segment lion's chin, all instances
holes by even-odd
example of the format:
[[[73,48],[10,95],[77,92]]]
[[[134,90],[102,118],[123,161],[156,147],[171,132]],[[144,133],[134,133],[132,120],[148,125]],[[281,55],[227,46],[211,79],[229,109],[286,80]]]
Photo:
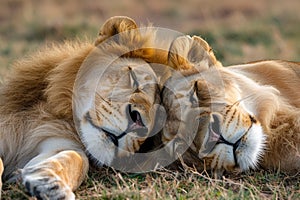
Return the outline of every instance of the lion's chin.
[[[261,126],[257,124],[253,124],[252,128],[249,131],[245,140],[245,141],[241,142],[241,144],[237,150],[237,160],[240,172],[241,171],[246,171],[252,168],[252,169],[257,167],[262,156],[265,148],[265,144],[266,138],[263,132],[263,130]]]
[[[126,135],[118,140],[117,147],[114,142],[111,137],[110,137],[98,128],[89,123],[82,122],[80,128],[81,138],[83,143],[86,148],[86,150],[90,156],[96,163],[98,165],[105,165],[110,166],[114,160],[118,160],[120,158],[128,157],[138,151],[141,145],[146,138],[142,137],[137,137],[135,132],[130,132],[126,134]]]
[[[262,126],[254,124],[247,134],[241,140],[235,151],[233,146],[227,144],[221,143],[215,145],[211,152],[205,154],[201,154],[202,157],[206,162],[207,167],[213,171],[215,177],[220,177],[225,172],[238,173],[250,170],[248,169],[253,169],[257,167],[262,156],[264,150],[265,144],[265,137],[263,133]]]
[[[108,136],[104,133],[100,131],[89,123],[86,123],[82,122],[80,128],[81,139],[88,153],[98,165],[107,165],[109,166],[112,162],[115,156],[116,148],[117,148],[115,145]]]

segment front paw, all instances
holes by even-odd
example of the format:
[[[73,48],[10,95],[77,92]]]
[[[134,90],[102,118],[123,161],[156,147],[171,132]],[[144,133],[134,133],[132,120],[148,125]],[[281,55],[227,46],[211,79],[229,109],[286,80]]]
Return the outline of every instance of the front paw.
[[[71,200],[75,199],[75,196],[70,187],[57,175],[50,169],[36,168],[28,168],[21,170],[22,176],[22,180],[23,184],[32,196],[34,196],[40,199],[63,200]]]

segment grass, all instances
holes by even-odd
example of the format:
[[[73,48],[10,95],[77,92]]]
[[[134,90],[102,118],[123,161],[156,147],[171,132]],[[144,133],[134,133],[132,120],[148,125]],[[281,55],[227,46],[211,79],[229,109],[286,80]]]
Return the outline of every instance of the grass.
[[[220,179],[212,179],[209,174],[205,172],[200,173],[192,169],[186,169],[183,171],[172,171],[165,169],[159,171],[140,174],[129,174],[117,172],[110,168],[102,168],[100,169],[95,169],[89,172],[88,177],[75,193],[78,199],[169,199],[183,200],[188,199],[277,199],[300,199],[300,185],[299,174],[294,176],[290,176],[282,173],[278,173],[263,171],[250,172],[237,175],[230,175],[224,176]],[[3,199],[26,199],[30,198],[24,191],[23,186],[19,184],[15,185],[10,185],[6,184],[2,195]]]
[[[61,1],[37,0],[2,0],[0,10],[0,74],[4,74],[15,60],[29,54],[43,46],[53,42],[60,42],[65,39],[84,38],[95,38],[98,29],[106,18],[115,15],[128,15],[140,22],[147,23],[148,20],[158,26],[169,28],[193,35],[200,35],[210,43],[219,59],[226,65],[262,59],[280,59],[300,61],[300,13],[298,9],[300,5],[299,0],[275,1],[238,1],[234,0],[216,1],[180,0],[167,2],[158,0],[146,1],[135,0],[123,2],[111,0],[104,0],[99,3],[92,1],[69,0]],[[77,199],[176,199],[180,200],[189,199],[300,199],[300,174],[293,176],[277,172],[263,171],[250,172],[237,175],[228,175],[218,180],[211,178],[210,174],[205,172],[200,173],[190,169],[178,171],[163,170],[141,174],[129,174],[121,173],[109,168],[91,169],[87,178],[76,192]],[[2,199],[34,199],[27,195],[22,184],[5,184],[2,193]]]

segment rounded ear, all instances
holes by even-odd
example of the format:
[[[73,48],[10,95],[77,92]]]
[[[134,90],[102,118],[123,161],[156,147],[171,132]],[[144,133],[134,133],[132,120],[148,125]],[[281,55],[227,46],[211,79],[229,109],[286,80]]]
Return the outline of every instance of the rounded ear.
[[[124,16],[116,16],[109,18],[103,25],[100,29],[98,36],[98,37],[95,42],[95,44],[96,46],[103,41],[108,38],[121,32],[128,31],[133,29],[137,29],[138,27],[135,21],[132,19],[128,17]]]
[[[204,77],[199,79],[198,79],[195,81],[194,88],[199,104],[202,108],[203,107],[211,108],[212,104],[215,100],[216,97],[217,99],[220,95],[224,94],[222,90],[221,92],[220,89],[213,84]]]
[[[177,70],[186,70],[191,69],[204,70],[211,67],[221,67],[222,65],[216,58],[211,48],[207,42],[200,37],[196,36],[191,37],[189,36],[180,36],[173,41],[170,47],[169,51],[168,60],[168,64],[173,68]]]

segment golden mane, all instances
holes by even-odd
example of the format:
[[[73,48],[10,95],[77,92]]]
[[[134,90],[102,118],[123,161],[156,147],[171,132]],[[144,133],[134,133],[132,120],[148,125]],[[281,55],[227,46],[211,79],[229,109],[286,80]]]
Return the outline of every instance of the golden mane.
[[[89,165],[83,133],[76,131],[72,107],[73,89],[78,73],[81,69],[82,65],[91,64],[91,70],[102,65],[94,66],[93,60],[101,64],[101,55],[116,55],[120,59],[114,63],[116,70],[121,69],[127,70],[126,75],[137,73],[133,78],[139,78],[134,81],[143,83],[150,78],[154,83],[156,76],[147,62],[166,62],[166,53],[162,51],[157,51],[151,47],[155,36],[155,29],[148,27],[138,29],[134,21],[130,18],[121,16],[108,19],[100,29],[100,33],[95,43],[84,41],[68,41],[63,44],[49,46],[38,52],[26,58],[15,63],[0,88],[0,130],[0,161],[3,161],[4,169],[3,179],[17,178],[14,172],[19,170],[19,175],[30,194],[42,198],[59,198],[63,196],[69,199],[75,198],[73,192],[80,184],[86,175]],[[105,126],[113,121],[117,123],[113,116],[106,118],[107,113],[123,113],[123,118],[119,120],[117,128],[130,125],[134,128],[139,127],[141,131],[150,130],[153,119],[152,112],[146,109],[152,109],[157,91],[157,86],[153,85],[149,87],[146,93],[141,90],[134,91],[133,97],[143,98],[138,103],[133,99],[126,103],[130,110],[129,114],[118,104],[108,107],[102,104],[99,109],[103,109],[103,114],[99,111],[102,117],[107,121]],[[114,159],[115,145],[118,145],[116,138],[120,138],[115,131],[109,132],[110,127],[97,127],[93,121],[98,119],[86,118],[80,120],[84,127],[88,127],[87,136],[93,130],[100,145],[96,145],[102,155],[111,155],[110,160]],[[122,136],[127,142],[131,139],[135,149],[139,149],[135,140],[136,137]],[[49,183],[53,181],[57,184],[54,191]],[[139,130],[128,130],[135,134]],[[119,145],[123,145],[123,140],[119,140]],[[147,102],[146,107],[140,102]],[[114,112],[106,109],[117,109]],[[35,177],[40,177],[37,181]],[[106,152],[101,153],[102,149]],[[44,181],[41,185],[40,180]],[[140,138],[138,142],[142,143]]]

